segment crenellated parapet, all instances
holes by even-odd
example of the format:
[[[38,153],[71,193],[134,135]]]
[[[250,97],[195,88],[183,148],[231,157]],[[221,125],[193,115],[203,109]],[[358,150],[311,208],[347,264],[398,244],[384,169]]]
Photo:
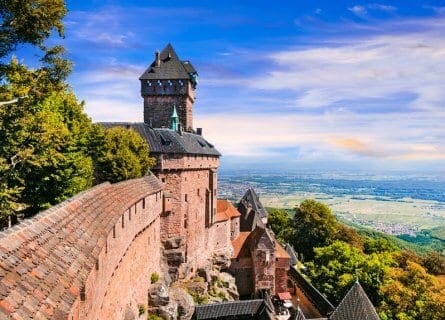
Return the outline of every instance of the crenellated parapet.
[[[159,272],[160,258],[160,216],[162,209],[162,183],[153,175],[116,184],[104,183],[82,193],[27,220],[0,234],[0,318],[23,319],[91,319],[124,318],[118,315],[130,310],[137,315],[138,303],[144,303],[150,282],[150,273]]]

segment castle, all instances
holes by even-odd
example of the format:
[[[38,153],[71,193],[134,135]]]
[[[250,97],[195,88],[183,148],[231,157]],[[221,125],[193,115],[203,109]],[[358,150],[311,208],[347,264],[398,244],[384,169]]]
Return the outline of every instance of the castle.
[[[156,158],[156,164],[148,176],[115,184],[104,183],[84,192],[9,229],[0,233],[0,319],[134,319],[138,313],[138,307],[146,302],[153,275],[161,275],[167,282],[187,280],[221,260],[225,268],[234,275],[240,295],[246,297],[268,296],[287,292],[290,256],[267,227],[267,213],[253,189],[248,190],[236,208],[228,200],[218,199],[217,180],[220,153],[202,135],[202,129],[193,127],[193,106],[198,79],[198,73],[190,62],[180,60],[171,45],[167,45],[162,52],[156,52],[154,61],[140,77],[141,93],[144,100],[144,123],[102,123],[106,127],[120,126],[137,131],[149,144],[151,155]]]

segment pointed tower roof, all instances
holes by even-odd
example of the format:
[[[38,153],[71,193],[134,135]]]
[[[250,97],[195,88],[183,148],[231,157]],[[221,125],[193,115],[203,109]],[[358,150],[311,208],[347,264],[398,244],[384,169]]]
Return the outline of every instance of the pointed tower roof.
[[[174,105],[173,111],[171,117],[170,116],[171,122],[171,128],[169,128],[175,131],[178,131],[179,121],[179,117],[177,113],[176,106]]]
[[[189,61],[181,61],[173,48],[170,43],[162,50],[160,54],[156,52],[155,59],[149,67],[144,72],[139,79],[142,80],[189,80],[192,74],[197,74],[196,70]]]
[[[340,303],[329,319],[332,320],[379,320],[380,318],[371,302],[365,292],[357,280],[352,287]]]

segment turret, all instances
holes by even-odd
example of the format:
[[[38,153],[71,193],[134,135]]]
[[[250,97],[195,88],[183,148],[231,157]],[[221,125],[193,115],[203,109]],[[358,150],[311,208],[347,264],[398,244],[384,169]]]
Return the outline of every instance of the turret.
[[[144,122],[154,128],[171,127],[171,106],[175,104],[179,118],[180,127],[187,131],[192,131],[193,127],[193,104],[195,100],[195,91],[198,81],[198,75],[192,64],[188,61],[181,61],[172,47],[169,43],[160,54],[157,50],[154,61],[140,77],[141,85],[141,94],[144,99]]]

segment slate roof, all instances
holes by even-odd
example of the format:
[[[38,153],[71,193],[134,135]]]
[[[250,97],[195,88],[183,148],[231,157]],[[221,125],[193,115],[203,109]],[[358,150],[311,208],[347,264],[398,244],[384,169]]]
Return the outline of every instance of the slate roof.
[[[288,254],[290,258],[290,264],[292,265],[296,265],[298,261],[295,250],[294,251],[293,247],[288,243],[285,244],[285,249]]]
[[[116,184],[105,183],[92,188],[17,225],[0,233],[0,319],[10,318],[15,319],[65,319],[77,297],[106,242],[106,237],[128,207],[149,194],[156,193],[162,189],[162,184],[153,174],[139,179],[130,180]]]
[[[217,221],[226,221],[240,216],[240,214],[238,211],[229,200],[219,199],[217,201]]]
[[[261,219],[267,217],[268,214],[266,210],[259,200],[259,198],[253,188],[249,188],[244,195],[240,201],[237,206],[238,210],[241,214],[240,223],[240,231],[253,231],[257,225],[264,226]]]
[[[193,133],[183,132],[182,135],[175,131],[167,128],[153,128],[144,123],[109,122],[102,122],[100,124],[107,128],[115,127],[118,126],[126,128],[133,129],[140,134],[143,139],[150,145],[150,153],[165,153],[188,154],[204,155],[221,156],[214,146],[201,136]]]
[[[298,307],[295,313],[292,317],[291,320],[306,320],[306,318],[303,313],[301,309]]]
[[[374,307],[361,286],[357,280],[352,287],[329,318],[331,320],[378,320],[380,319]]]
[[[160,66],[157,68],[155,60],[144,72],[139,79],[142,80],[170,80],[181,79],[186,80],[190,78],[190,74],[197,73],[195,69],[192,64],[188,61],[181,61],[177,55],[171,44],[168,44],[162,51],[160,54]]]
[[[267,307],[263,299],[256,299],[254,300],[246,300],[227,302],[203,305],[198,305],[195,309],[195,313],[193,319],[230,319],[272,319],[268,312]]]

